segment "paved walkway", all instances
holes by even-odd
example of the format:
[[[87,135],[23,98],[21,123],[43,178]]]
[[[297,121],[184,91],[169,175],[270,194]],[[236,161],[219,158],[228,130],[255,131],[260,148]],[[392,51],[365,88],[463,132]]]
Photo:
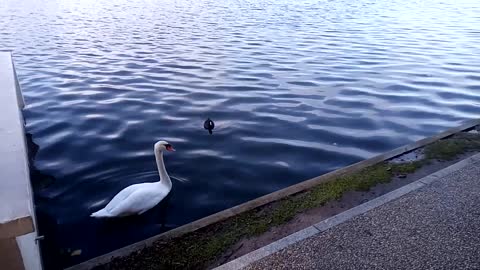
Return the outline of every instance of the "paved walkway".
[[[388,194],[371,201],[371,205],[357,207],[342,217],[322,222],[286,240],[282,240],[221,267],[225,269],[236,269],[240,268],[251,269],[480,269],[480,154],[413,183],[396,193]]]

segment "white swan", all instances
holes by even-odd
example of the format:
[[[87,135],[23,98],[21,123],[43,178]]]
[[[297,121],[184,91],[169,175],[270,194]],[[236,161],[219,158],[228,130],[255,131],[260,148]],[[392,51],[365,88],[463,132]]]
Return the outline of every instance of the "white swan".
[[[91,214],[91,217],[100,218],[120,217],[138,214],[139,215],[154,207],[155,206],[168,195],[172,187],[172,183],[164,165],[163,156],[163,150],[175,151],[171,144],[165,141],[158,141],[154,146],[154,151],[160,178],[160,181],[151,183],[142,183],[129,186],[120,191],[104,208]]]

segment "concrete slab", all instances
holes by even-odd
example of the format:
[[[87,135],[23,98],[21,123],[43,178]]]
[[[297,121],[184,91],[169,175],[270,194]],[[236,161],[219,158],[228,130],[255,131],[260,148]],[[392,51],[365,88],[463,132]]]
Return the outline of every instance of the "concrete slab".
[[[28,234],[20,236],[16,238],[17,244],[20,250],[23,260],[24,268],[27,270],[41,270],[42,268],[41,260],[40,259],[41,257],[38,246],[35,244],[37,235],[35,232],[34,232]]]
[[[315,227],[311,226],[298,232],[284,238],[276,242],[261,248],[256,252],[251,254],[251,256],[244,256],[235,260],[228,264],[217,267],[216,270],[237,269],[241,269],[251,264],[252,263],[261,259],[282,249],[300,241],[318,233],[319,232]]]
[[[18,249],[25,269],[41,269],[41,262],[39,254],[39,249],[35,240],[36,236],[35,232],[33,197],[29,175],[29,168],[23,118],[21,111],[24,105],[23,97],[21,93],[10,53],[6,52],[0,52],[0,105],[3,111],[0,115],[0,153],[0,240],[9,244],[4,246],[5,250],[0,253],[0,261],[5,260],[4,254],[10,254],[9,256],[18,256],[18,252],[12,250],[6,251],[7,246]],[[18,258],[14,259],[18,262]]]
[[[4,52],[0,52],[0,97],[2,109],[0,116],[0,138],[3,142],[0,146],[0,224],[4,224],[20,218],[33,216],[33,212],[32,195],[28,170],[28,163],[24,132],[23,119],[19,107],[17,84],[13,65],[10,53]]]

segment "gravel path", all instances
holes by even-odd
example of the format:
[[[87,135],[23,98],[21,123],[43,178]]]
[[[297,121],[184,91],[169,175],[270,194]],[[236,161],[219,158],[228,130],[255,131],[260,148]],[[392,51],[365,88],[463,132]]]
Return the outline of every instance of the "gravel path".
[[[480,161],[419,189],[324,232],[311,237],[252,264],[245,269],[480,269]]]

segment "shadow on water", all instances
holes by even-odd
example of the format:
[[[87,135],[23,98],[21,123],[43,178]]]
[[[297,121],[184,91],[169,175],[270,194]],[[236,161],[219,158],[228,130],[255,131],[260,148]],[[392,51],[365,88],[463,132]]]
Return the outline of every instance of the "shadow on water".
[[[29,161],[30,177],[34,191],[40,190],[47,187],[55,181],[54,177],[46,174],[44,174],[35,167],[35,157],[38,152],[39,147],[33,140],[32,134],[26,133],[26,137],[28,156]],[[33,195],[38,195],[35,191]]]
[[[55,203],[47,196],[42,196],[42,191],[55,182],[55,178],[38,170],[35,166],[35,156],[40,147],[33,140],[31,134],[26,134],[28,149],[30,169],[30,175],[35,196],[36,214],[38,234],[45,237],[40,243],[40,248],[45,269],[62,269],[66,266],[77,264],[99,254],[108,252],[120,246],[124,246],[168,230],[174,227],[166,224],[167,217],[166,212],[171,196],[170,194],[156,207],[139,216],[134,216],[115,219],[94,219],[88,216],[71,213],[69,217],[58,219],[51,209],[39,206]],[[69,247],[64,245],[69,242]]]
[[[119,219],[89,220],[91,217],[78,217],[62,222],[54,219],[53,216],[46,211],[37,211],[37,218],[39,225],[39,230],[40,234],[45,236],[41,243],[41,248],[45,269],[63,269],[63,267],[77,264],[100,253],[106,253],[119,246],[124,246],[129,244],[133,241],[138,241],[142,239],[138,237],[139,232],[145,238],[157,234],[158,231],[165,231],[169,229],[165,224],[164,211],[168,203],[163,203],[159,206],[141,216],[126,217]],[[68,239],[69,246],[62,245]],[[140,232],[140,228],[148,228]]]

